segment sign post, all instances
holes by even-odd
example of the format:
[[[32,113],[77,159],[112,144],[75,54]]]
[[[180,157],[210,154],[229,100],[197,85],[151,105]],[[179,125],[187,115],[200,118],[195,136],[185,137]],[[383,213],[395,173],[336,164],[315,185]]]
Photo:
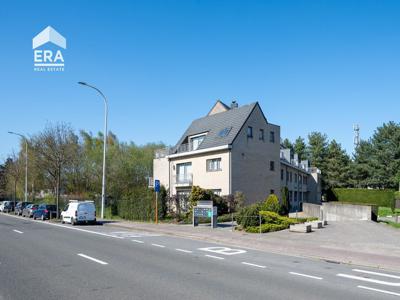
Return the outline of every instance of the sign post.
[[[155,180],[154,189],[156,194],[155,203],[155,223],[158,224],[158,195],[160,191],[160,182],[159,180]]]

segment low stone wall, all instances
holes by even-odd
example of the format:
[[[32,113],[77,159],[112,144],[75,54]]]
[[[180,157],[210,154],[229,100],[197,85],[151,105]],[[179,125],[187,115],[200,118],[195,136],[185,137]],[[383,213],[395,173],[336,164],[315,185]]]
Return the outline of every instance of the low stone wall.
[[[369,205],[361,205],[347,204],[336,202],[326,202],[321,205],[312,204],[308,203],[303,203],[303,211],[307,216],[312,217],[317,217],[322,220],[331,221],[342,221],[365,220],[377,220],[377,207]]]

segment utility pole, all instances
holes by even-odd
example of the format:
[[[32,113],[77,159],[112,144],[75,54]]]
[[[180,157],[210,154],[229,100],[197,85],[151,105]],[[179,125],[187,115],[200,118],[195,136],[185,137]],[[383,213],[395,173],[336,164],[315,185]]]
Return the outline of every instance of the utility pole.
[[[78,82],[78,84],[89,87],[97,91],[102,97],[104,101],[105,109],[104,120],[104,124],[103,145],[103,164],[102,185],[102,192],[101,211],[101,218],[104,219],[105,196],[106,190],[106,158],[107,144],[107,140],[108,112],[108,104],[107,99],[103,93],[97,88],[84,82]]]

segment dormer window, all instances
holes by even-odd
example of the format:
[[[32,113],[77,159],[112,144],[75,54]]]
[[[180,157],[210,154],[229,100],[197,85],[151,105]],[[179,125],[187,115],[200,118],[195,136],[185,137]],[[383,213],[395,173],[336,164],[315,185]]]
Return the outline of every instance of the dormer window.
[[[206,134],[204,134],[200,135],[194,136],[190,138],[190,149],[193,151],[198,149],[200,145],[203,141],[205,138]]]

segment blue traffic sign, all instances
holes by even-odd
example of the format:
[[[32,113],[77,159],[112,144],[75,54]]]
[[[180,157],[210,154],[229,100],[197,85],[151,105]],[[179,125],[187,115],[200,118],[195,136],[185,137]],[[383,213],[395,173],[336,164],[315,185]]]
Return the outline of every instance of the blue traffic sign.
[[[155,192],[160,192],[160,181],[159,180],[155,180],[154,187]]]

